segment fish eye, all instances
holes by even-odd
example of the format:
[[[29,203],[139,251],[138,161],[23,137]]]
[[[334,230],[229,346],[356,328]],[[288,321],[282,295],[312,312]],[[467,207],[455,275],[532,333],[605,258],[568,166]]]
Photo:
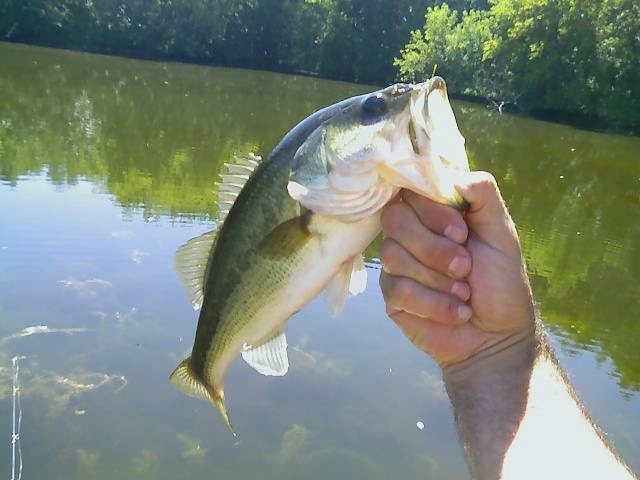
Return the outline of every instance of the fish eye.
[[[388,109],[387,102],[379,95],[371,95],[365,99],[362,105],[362,109],[364,113],[368,114],[377,115],[386,113]]]

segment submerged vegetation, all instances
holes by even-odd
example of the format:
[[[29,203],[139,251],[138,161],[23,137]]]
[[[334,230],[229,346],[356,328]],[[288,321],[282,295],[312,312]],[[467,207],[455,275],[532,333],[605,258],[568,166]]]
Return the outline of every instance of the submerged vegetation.
[[[499,108],[513,104],[528,111],[567,120],[599,121],[600,125],[638,131],[640,127],[640,63],[636,60],[640,47],[640,4],[635,0],[451,0],[447,3],[437,0],[112,0],[97,2],[79,0],[0,0],[0,36],[6,40],[129,56],[305,73],[336,79],[365,83],[389,84],[394,78],[423,79],[431,74],[436,63],[440,74],[448,79],[451,92],[494,100]]]

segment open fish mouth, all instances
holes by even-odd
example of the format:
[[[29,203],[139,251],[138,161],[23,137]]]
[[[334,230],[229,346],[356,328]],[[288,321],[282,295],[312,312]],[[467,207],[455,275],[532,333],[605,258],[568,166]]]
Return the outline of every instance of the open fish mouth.
[[[412,147],[413,151],[418,155],[420,154],[420,150],[418,145],[416,132],[415,130],[415,126],[413,118],[409,119],[408,129],[408,133],[409,137]]]
[[[420,83],[411,85],[411,95],[409,107],[408,136],[412,150],[420,159],[418,169],[427,177],[435,176],[440,182],[451,183],[456,171],[468,171],[468,161],[464,146],[465,141],[460,133],[448,99],[446,84],[442,78],[437,76]],[[458,208],[465,209],[468,205],[451,185],[448,194],[441,192],[446,203],[453,203]]]
[[[428,118],[431,113],[429,110],[429,95],[435,90],[439,90],[446,93],[446,85],[443,79],[439,77],[434,77],[422,83],[411,85],[412,89],[410,103],[410,115],[408,127],[408,135],[414,152],[418,155],[426,153],[427,145],[429,141],[429,129],[427,125]]]
[[[358,221],[380,210],[402,187],[438,202],[462,209],[467,205],[455,188],[455,181],[460,171],[469,171],[463,139],[458,129],[447,96],[445,82],[438,76],[421,83],[412,85],[397,84],[378,94],[366,97],[361,105],[366,105],[366,100],[383,98],[392,105],[397,99],[397,107],[384,117],[377,117],[377,122],[360,124],[350,130],[339,128],[315,131],[307,142],[308,146],[319,146],[319,158],[329,158],[330,168],[326,168],[326,173],[310,176],[293,173],[287,186],[288,194],[308,210],[349,223]],[[310,158],[304,145],[296,154]],[[367,129],[372,129],[375,133],[369,134]],[[376,100],[374,107],[382,102]]]
[[[425,142],[428,140],[427,129],[425,118],[428,114],[427,109],[428,108],[427,99],[431,82],[429,80],[412,86],[411,98],[409,108],[409,120],[408,133],[411,143],[411,147],[417,156],[424,152]]]

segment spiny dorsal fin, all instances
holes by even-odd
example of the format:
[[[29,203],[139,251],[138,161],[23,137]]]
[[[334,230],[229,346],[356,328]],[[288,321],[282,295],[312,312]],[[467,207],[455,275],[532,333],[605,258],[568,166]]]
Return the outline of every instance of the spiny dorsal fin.
[[[234,163],[225,163],[225,172],[220,174],[220,180],[218,183],[218,222],[222,223],[226,217],[242,188],[261,161],[261,157],[251,153],[246,156],[236,156]]]
[[[367,274],[362,255],[356,257],[350,262],[345,262],[327,286],[325,290],[325,298],[335,318],[342,310],[347,297],[347,292],[354,296],[360,294],[365,290],[367,281]]]
[[[272,376],[282,376],[287,373],[289,366],[287,351],[287,341],[284,331],[276,335],[261,345],[254,347],[246,346],[241,353],[242,357],[250,366],[263,375]]]
[[[199,309],[202,305],[204,294],[204,279],[211,250],[215,241],[217,231],[215,230],[193,238],[179,248],[175,256],[175,267],[178,274],[195,310]]]

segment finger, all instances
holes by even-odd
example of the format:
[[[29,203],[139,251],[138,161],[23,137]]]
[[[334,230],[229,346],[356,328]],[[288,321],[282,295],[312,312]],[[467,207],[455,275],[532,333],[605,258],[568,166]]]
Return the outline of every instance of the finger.
[[[516,230],[499,190],[495,178],[489,172],[470,172],[463,175],[462,179],[456,186],[457,190],[470,205],[467,221],[470,229],[476,233],[481,239],[490,245],[506,253],[520,254],[519,244]]]
[[[436,291],[426,287],[411,279],[403,277],[397,277],[383,272],[380,277],[380,285],[389,315],[393,315],[399,311],[403,311],[444,324],[457,325],[467,322],[471,318],[472,310],[469,306],[452,295]]]
[[[494,176],[488,172],[476,171],[461,174],[460,180],[456,186],[457,190],[469,204],[469,214],[474,216],[477,220],[491,220],[506,213],[506,207],[500,193]]]
[[[408,190],[401,191],[403,200],[411,206],[423,225],[434,232],[447,237],[455,242],[462,244],[466,241],[468,233],[468,229],[461,212],[452,207],[435,202]]]
[[[470,297],[470,288],[467,282],[457,280],[431,269],[419,262],[399,244],[392,239],[386,239],[381,245],[379,253],[382,268],[385,273],[393,275],[412,279],[421,284],[432,289],[445,293],[450,293],[456,296],[463,301],[467,301]]]
[[[471,259],[467,250],[462,246],[440,235],[434,233],[422,224],[411,207],[405,203],[393,203],[385,208],[382,213],[381,222],[384,233],[394,240],[410,253],[414,258],[425,266],[438,272],[460,280],[469,274],[471,267]]]

